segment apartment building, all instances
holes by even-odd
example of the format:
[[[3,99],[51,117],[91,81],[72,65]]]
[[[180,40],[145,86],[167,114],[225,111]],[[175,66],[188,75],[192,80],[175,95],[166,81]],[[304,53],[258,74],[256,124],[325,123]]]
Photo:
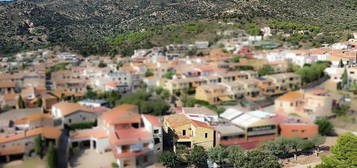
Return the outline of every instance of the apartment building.
[[[158,154],[163,150],[162,141],[162,126],[160,121],[157,117],[146,115],[140,115],[137,106],[124,104],[126,105],[120,105],[109,111],[104,113],[98,119],[98,127],[90,129],[78,131],[74,133],[70,136],[70,144],[73,146],[81,144],[85,142],[89,142],[91,148],[95,148],[96,151],[100,153],[111,150],[115,156],[116,162],[120,168],[145,167],[154,164]]]
[[[272,81],[274,86],[276,87],[275,90],[276,90],[275,93],[286,93],[284,92],[295,90],[300,88],[301,86],[301,76],[298,75],[293,73],[283,73],[279,74],[276,74],[264,76],[264,78]]]

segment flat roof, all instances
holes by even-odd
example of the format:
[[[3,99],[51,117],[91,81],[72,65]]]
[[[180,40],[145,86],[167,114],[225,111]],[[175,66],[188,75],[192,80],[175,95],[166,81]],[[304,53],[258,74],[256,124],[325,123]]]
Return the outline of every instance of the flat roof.
[[[219,125],[214,127],[216,131],[218,131],[222,136],[226,136],[239,135],[244,134],[244,130],[240,128],[237,126],[230,124],[222,124],[224,125]]]
[[[228,108],[230,109],[225,110],[225,112],[220,115],[221,117],[228,120],[232,120],[243,114],[243,112],[232,108]]]

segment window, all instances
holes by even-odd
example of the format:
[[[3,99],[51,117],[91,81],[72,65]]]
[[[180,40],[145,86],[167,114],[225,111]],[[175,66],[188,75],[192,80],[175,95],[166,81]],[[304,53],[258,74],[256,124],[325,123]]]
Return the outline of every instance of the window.
[[[146,148],[149,147],[149,143],[144,143],[144,145],[142,145]]]
[[[186,130],[182,130],[182,135],[185,136],[186,136]]]
[[[68,119],[68,122],[71,123],[73,121],[70,119]]]
[[[128,152],[130,148],[130,146],[128,145],[123,145],[122,148],[122,152]]]
[[[306,130],[301,130],[302,133],[306,132],[304,131]]]
[[[154,141],[155,145],[159,143],[160,143],[160,139],[158,138],[154,138]]]
[[[124,160],[124,165],[123,163],[124,167],[126,167],[130,166],[130,160]]]
[[[154,134],[158,134],[159,132],[158,128],[157,130],[156,128],[154,131]]]
[[[208,133],[205,133],[205,138],[208,138]]]
[[[148,162],[148,156],[146,154],[143,159],[144,163]]]

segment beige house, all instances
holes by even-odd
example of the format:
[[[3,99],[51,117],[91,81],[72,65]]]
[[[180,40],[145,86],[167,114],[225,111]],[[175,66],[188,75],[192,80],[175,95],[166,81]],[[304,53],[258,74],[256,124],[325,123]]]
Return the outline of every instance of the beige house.
[[[210,103],[211,104],[218,104],[225,101],[229,101],[232,100],[226,86],[222,84],[212,84],[210,85],[204,85],[197,88],[196,91],[195,97],[196,99],[206,101]]]
[[[275,109],[277,112],[281,112],[289,114],[293,114],[298,115],[306,119],[313,120],[317,117],[329,117],[332,113],[333,100],[327,91],[318,89],[317,90],[307,91],[303,91],[303,90],[286,93],[286,94],[280,97],[275,100]]]
[[[277,74],[264,76],[264,78],[265,78],[272,81],[274,86],[275,86],[276,93],[283,93],[294,90],[299,89],[301,86],[301,78],[299,75],[292,73],[284,73],[280,74]]]
[[[81,105],[77,103],[61,102],[52,106],[52,111],[51,109],[52,116],[56,119],[62,120],[61,121],[63,126],[64,125],[68,125],[75,124],[79,123],[92,122],[96,121],[97,117],[98,114],[92,111],[88,108]]]
[[[166,116],[164,118],[164,131],[169,135],[173,136],[172,142],[175,150],[178,144],[183,145],[184,145],[190,148],[196,145],[204,147],[206,149],[212,148],[214,145],[215,136],[215,132],[213,128],[211,127],[206,123],[195,120],[192,120],[183,114],[176,114],[172,115]]]

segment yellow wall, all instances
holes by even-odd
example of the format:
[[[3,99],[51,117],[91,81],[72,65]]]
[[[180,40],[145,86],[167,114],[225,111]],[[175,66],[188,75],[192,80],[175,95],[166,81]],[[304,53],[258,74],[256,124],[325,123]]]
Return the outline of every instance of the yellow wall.
[[[206,149],[212,148],[214,145],[214,130],[212,129],[201,127],[197,127],[193,126],[192,129],[194,133],[192,134],[194,134],[192,138],[192,146],[195,145],[204,147]],[[207,138],[205,138],[205,133],[207,133]]]

